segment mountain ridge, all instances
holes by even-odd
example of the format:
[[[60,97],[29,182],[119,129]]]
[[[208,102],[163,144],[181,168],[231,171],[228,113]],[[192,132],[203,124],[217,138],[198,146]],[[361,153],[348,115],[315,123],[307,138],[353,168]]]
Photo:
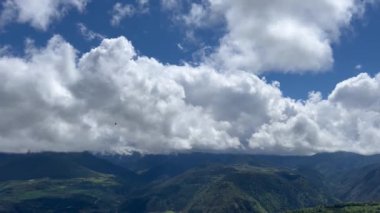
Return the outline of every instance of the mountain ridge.
[[[64,211],[65,206],[75,206],[76,210],[91,211],[100,211],[106,209],[125,212],[163,212],[167,211],[198,212],[282,212],[322,205],[330,205],[348,202],[380,202],[380,177],[380,155],[366,156],[350,153],[323,153],[310,156],[281,156],[259,155],[215,154],[198,153],[171,155],[133,155],[129,156],[92,154],[88,152],[66,153],[44,152],[40,153],[14,154],[0,154],[0,205],[0,210],[13,210],[22,211],[23,206],[41,211],[55,210]],[[59,201],[66,205],[53,205],[54,201]]]

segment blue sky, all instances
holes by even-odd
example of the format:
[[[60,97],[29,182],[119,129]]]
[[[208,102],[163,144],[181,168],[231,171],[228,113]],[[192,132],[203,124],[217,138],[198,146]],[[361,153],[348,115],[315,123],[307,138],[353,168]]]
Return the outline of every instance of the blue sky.
[[[319,152],[347,151],[365,154],[379,153],[380,125],[380,81],[378,53],[380,45],[379,1],[341,0],[296,1],[292,0],[235,0],[159,0],[98,1],[94,0],[38,0],[34,1],[6,0],[0,4],[0,79],[0,118],[0,152],[52,151],[93,151],[127,153],[133,152],[158,153],[189,152],[193,151],[284,154],[311,154]]]
[[[78,24],[82,23],[90,30],[110,38],[122,36],[127,37],[141,54],[158,59],[163,63],[178,64],[185,62],[193,63],[200,61],[199,57],[194,56],[201,48],[208,47],[214,48],[218,45],[218,41],[223,35],[225,27],[221,24],[215,27],[197,30],[195,34],[196,40],[190,40],[186,38],[186,29],[179,23],[173,22],[171,13],[162,9],[159,1],[150,1],[149,12],[124,18],[118,26],[112,26],[110,22],[113,6],[118,2],[137,6],[136,1],[132,0],[122,1],[111,0],[107,1],[91,1],[87,6],[84,12],[69,10],[65,16],[53,24],[46,30],[36,29],[27,24],[19,23],[6,25],[2,30],[0,44],[10,46],[12,53],[18,55],[23,54],[26,39],[31,38],[37,46],[44,46],[51,37],[56,34],[62,35],[64,39],[68,41],[80,52],[86,52],[100,43],[100,39],[86,40],[78,29]],[[310,91],[320,91],[325,96],[330,93],[338,82],[356,75],[361,72],[367,72],[372,75],[376,74],[379,70],[380,62],[377,58],[380,44],[377,40],[380,35],[379,10],[378,6],[370,6],[362,17],[354,19],[351,25],[342,31],[342,35],[337,43],[333,45],[335,65],[323,73],[302,73],[293,74],[278,72],[272,72],[261,74],[270,81],[279,81],[284,95],[297,99],[306,99]],[[183,50],[179,48],[179,44],[183,46]]]
[[[112,26],[110,22],[112,17],[112,8],[118,1],[109,0],[111,1],[91,1],[87,6],[84,12],[79,12],[74,10],[70,10],[67,15],[51,26],[46,30],[35,29],[27,24],[14,24],[5,26],[2,33],[2,45],[11,45],[15,51],[22,51],[24,48],[25,39],[30,38],[34,40],[38,46],[44,46],[49,38],[56,34],[60,34],[80,51],[85,52],[99,44],[100,40],[96,39],[92,41],[86,40],[81,34],[78,29],[78,23],[82,23],[90,30],[103,35],[109,38],[124,36],[131,40],[138,51],[145,55],[156,58],[165,63],[170,63],[177,64],[183,61],[192,60],[192,53],[196,51],[199,45],[194,42],[189,42],[184,39],[184,28],[172,22],[170,13],[162,10],[158,1],[150,1],[149,13],[139,14],[132,17],[125,17],[118,26]],[[221,35],[212,35],[212,33],[219,30],[209,29],[209,33],[199,40],[208,45],[214,45]],[[178,48],[178,44],[185,42],[188,49],[184,51]],[[136,5],[136,1],[130,0],[128,1],[120,1],[126,4]],[[207,38],[211,35],[213,39]]]

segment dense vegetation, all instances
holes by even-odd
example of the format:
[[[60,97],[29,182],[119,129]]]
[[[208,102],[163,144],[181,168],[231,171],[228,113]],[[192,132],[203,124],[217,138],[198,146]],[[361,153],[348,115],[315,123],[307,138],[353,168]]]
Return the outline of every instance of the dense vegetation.
[[[351,203],[347,204],[341,204],[325,207],[319,207],[304,209],[293,211],[292,213],[343,213],[376,213],[380,212],[380,204],[373,203],[369,204],[354,203]]]
[[[45,211],[53,208],[56,211],[65,211],[81,209],[82,210],[107,210],[112,209],[116,210],[118,206],[123,198],[115,193],[115,190],[121,185],[110,176],[105,176],[103,177],[74,178],[72,179],[58,180],[43,178],[45,179],[34,179],[26,181],[8,181],[0,183],[0,192],[1,196],[0,203],[0,212],[6,212],[10,211],[19,212],[24,212],[28,209],[37,212]]]
[[[27,211],[38,212],[51,210],[59,212],[102,212],[106,211],[117,212],[260,212],[379,212],[379,204],[360,204],[380,202],[380,155],[364,156],[347,153],[320,154],[307,157],[256,156],[242,155],[210,154],[150,155],[114,156],[94,155],[87,153],[40,153],[38,154],[0,154],[0,212],[23,212]],[[344,204],[354,202],[359,204]]]
[[[303,177],[295,173],[274,169],[253,167],[249,166],[213,166],[209,167],[193,169],[173,178],[154,184],[143,189],[141,193],[136,193],[137,198],[128,201],[122,206],[123,210],[127,210],[131,212],[146,212],[172,210],[177,211],[181,210],[199,212],[265,212],[276,212],[308,206],[313,206],[322,203],[327,203],[329,199],[327,194],[315,187]],[[136,207],[136,203],[141,204]]]

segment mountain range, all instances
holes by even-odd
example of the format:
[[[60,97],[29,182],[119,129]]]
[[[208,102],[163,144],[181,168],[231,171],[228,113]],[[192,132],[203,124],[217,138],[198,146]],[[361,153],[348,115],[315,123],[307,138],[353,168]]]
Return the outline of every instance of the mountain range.
[[[312,156],[280,156],[196,153],[164,155],[142,155],[137,153],[130,155],[111,155],[84,153],[47,153],[9,154],[0,154],[0,212],[39,212],[43,211],[66,212],[291,212],[318,212],[317,208],[324,208],[334,212],[339,206],[339,212],[349,212],[353,209],[378,208],[376,202],[380,202],[380,155],[365,156],[346,152],[316,154]]]

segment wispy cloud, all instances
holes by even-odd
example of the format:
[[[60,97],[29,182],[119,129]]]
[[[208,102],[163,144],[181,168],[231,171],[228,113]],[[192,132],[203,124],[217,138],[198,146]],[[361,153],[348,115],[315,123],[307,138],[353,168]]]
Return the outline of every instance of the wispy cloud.
[[[78,23],[77,26],[80,33],[85,39],[89,41],[96,40],[102,40],[106,38],[105,36],[99,33],[93,31],[87,28],[87,26],[82,23]]]
[[[124,4],[119,2],[114,5],[111,13],[112,15],[111,21],[111,25],[116,26],[118,26],[123,19],[130,17],[132,17],[138,14],[144,14],[149,12],[149,0],[137,0],[137,5],[135,6],[131,4]]]

